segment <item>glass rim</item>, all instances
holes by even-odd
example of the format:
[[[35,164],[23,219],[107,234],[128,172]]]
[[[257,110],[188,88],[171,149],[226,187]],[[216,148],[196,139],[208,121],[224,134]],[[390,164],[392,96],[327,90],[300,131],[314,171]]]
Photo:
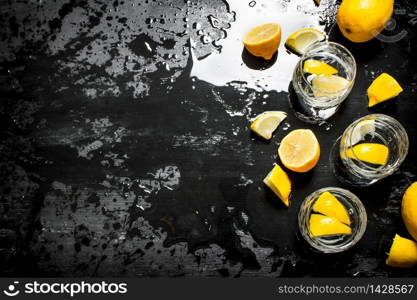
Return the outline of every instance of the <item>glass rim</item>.
[[[402,141],[405,143],[406,149],[404,154],[391,165],[389,169],[384,165],[374,168],[373,168],[359,159],[354,151],[351,151],[356,158],[351,158],[347,157],[341,160],[346,167],[354,169],[355,172],[359,173],[364,173],[370,177],[374,177],[378,174],[381,179],[394,173],[399,167],[405,159],[408,153],[409,147],[409,140],[408,135],[405,129],[401,123],[393,117],[383,114],[369,114],[354,121],[346,128],[341,137],[341,141],[345,135],[348,135],[347,139],[349,142],[349,147],[345,147],[342,150],[342,143],[340,143],[340,147],[339,151],[344,153],[350,148],[354,146],[352,140],[353,136],[352,133],[354,129],[360,122],[371,119],[375,120],[380,119],[390,122],[399,129],[403,137]],[[394,127],[390,124],[387,124],[387,126]],[[351,160],[355,160],[355,163],[349,163],[353,161]],[[381,172],[383,176],[381,176]]]
[[[353,86],[356,76],[357,70],[356,61],[352,53],[344,46],[338,43],[325,40],[326,41],[318,41],[308,46],[304,53],[300,58],[300,62],[305,62],[310,54],[309,52],[317,48],[317,46],[330,46],[341,49],[342,51],[346,52],[347,56],[353,60],[353,71],[352,78],[347,86],[343,88],[336,91],[330,92],[314,88],[311,84],[307,79],[303,70],[303,63],[300,63],[298,66],[302,78],[309,87],[314,91],[323,92],[331,97],[331,95],[337,95],[344,91],[348,90]]]
[[[331,254],[343,252],[351,248],[361,240],[366,230],[368,218],[365,207],[360,199],[353,193],[346,189],[338,187],[323,187],[307,195],[301,204],[298,216],[298,224],[300,233],[309,245],[315,249],[325,254]],[[336,248],[327,247],[313,241],[312,237],[306,234],[305,226],[306,216],[311,214],[312,207],[314,203],[323,192],[332,192],[344,195],[344,196],[350,200],[358,216],[358,220],[357,230],[349,242]],[[310,200],[311,202],[308,206],[306,205]]]

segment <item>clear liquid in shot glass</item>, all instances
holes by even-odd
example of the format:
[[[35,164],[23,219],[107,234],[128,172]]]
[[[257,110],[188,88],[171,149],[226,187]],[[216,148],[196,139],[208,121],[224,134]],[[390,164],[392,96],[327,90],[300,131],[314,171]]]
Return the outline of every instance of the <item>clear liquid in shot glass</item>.
[[[334,187],[330,187],[321,189],[311,194],[305,199],[300,208],[298,220],[300,233],[309,245],[316,250],[323,253],[336,253],[344,251],[354,246],[362,237],[365,231],[367,223],[367,218],[365,208],[359,199],[353,194],[347,190]],[[331,193],[345,209],[350,219],[350,224],[345,226],[350,226],[351,230],[351,234],[335,234],[319,236],[313,236],[310,226],[310,220],[313,214],[316,214],[325,217],[321,213],[314,211],[313,206],[319,198],[325,192]]]

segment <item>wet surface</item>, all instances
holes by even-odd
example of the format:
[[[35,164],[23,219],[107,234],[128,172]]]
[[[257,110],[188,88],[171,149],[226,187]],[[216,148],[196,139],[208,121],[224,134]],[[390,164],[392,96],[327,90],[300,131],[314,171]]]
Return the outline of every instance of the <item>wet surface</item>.
[[[232,1],[191,0],[187,1],[55,1],[0,1],[0,111],[1,117],[0,200],[0,262],[2,275],[17,276],[416,276],[416,270],[394,270],[383,266],[387,244],[396,232],[407,236],[400,217],[400,203],[403,191],[416,177],[417,133],[415,95],[417,85],[416,42],[416,4],[412,1],[397,1],[396,26],[383,34],[389,37],[405,31],[406,35],[395,43],[376,40],[363,45],[354,45],[343,39],[333,25],[336,9],[335,0],[322,1],[320,8],[306,0]],[[406,90],[397,99],[375,109],[397,118],[407,129],[411,142],[409,155],[400,172],[371,188],[350,189],[361,198],[368,212],[369,225],[363,240],[348,253],[329,257],[312,253],[297,236],[297,211],[304,197],[320,187],[341,185],[333,176],[328,159],[332,145],[348,124],[367,113],[366,89],[374,78],[384,71],[396,77]],[[269,63],[253,58],[244,51],[239,39],[249,27],[270,21],[279,22],[283,25],[283,41],[294,29],[309,27],[325,30],[330,39],[342,43],[353,52],[358,63],[358,74],[353,92],[335,116],[320,126],[301,123],[291,111],[287,91],[297,57],[282,46],[273,61]],[[289,174],[295,186],[291,206],[288,210],[261,183],[276,160],[276,150],[280,140],[290,129],[311,128],[317,135],[322,147],[322,157],[317,168],[306,174]],[[249,120],[265,110],[284,110],[290,115],[270,143],[266,143],[253,136],[248,129]]]

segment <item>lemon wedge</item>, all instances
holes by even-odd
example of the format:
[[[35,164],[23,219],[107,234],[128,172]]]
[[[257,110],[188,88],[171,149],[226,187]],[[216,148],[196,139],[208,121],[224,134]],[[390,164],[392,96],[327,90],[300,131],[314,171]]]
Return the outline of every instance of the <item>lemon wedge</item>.
[[[394,239],[387,259],[386,264],[393,267],[406,268],[412,267],[417,265],[417,243],[411,240],[402,237],[397,234]]]
[[[345,224],[350,225],[351,221],[348,213],[346,209],[342,203],[331,193],[326,191],[327,192],[322,193],[319,197],[315,202],[313,206],[313,210],[328,217],[334,218],[334,219]]]
[[[291,191],[291,182],[288,176],[285,172],[279,165],[275,164],[271,172],[267,175],[263,181],[265,185],[269,187],[281,200],[288,208],[289,205],[289,199]]]
[[[377,104],[386,101],[399,95],[403,90],[399,83],[391,76],[386,73],[384,73],[375,79],[368,89],[368,98],[369,100],[368,107],[372,107]]]
[[[303,173],[309,171],[317,165],[320,157],[320,145],[313,131],[306,129],[298,129],[292,131],[283,138],[278,149],[278,154],[283,165],[287,168],[295,172]]]
[[[276,111],[267,111],[257,116],[251,124],[250,129],[257,134],[267,140],[271,139],[273,133],[281,123],[287,116],[286,112]]]
[[[375,143],[361,143],[347,150],[347,157],[365,162],[377,165],[384,165],[387,163],[389,156],[389,150],[387,146],[381,144]]]
[[[318,75],[312,79],[312,85],[314,89],[313,93],[316,98],[327,97],[334,97],[342,94],[344,89],[348,87],[351,82],[345,78],[335,75]]]
[[[404,194],[402,201],[401,211],[403,220],[406,227],[411,236],[417,241],[417,182],[415,182],[409,186]]]
[[[338,70],[331,66],[325,63],[318,60],[311,59],[304,61],[303,72],[308,73],[319,75],[333,75],[338,73]]]
[[[348,235],[352,234],[352,229],[348,226],[340,222],[333,218],[313,213],[310,217],[309,227],[312,237],[316,237],[334,235]]]
[[[325,41],[326,37],[324,33],[316,29],[310,28],[305,28],[292,33],[287,39],[285,45],[292,51],[300,55],[304,54],[306,49],[311,45],[316,42],[321,41]]]
[[[371,117],[373,118],[366,119],[359,122],[354,128],[351,135],[350,140],[350,144],[354,145],[358,143],[364,139],[366,135],[370,134],[371,136],[375,131],[376,130],[375,123],[375,117]]]
[[[243,39],[243,43],[248,52],[257,57],[262,57],[267,60],[270,60],[278,48],[281,40],[281,26],[278,24],[263,24],[252,29],[245,35]]]

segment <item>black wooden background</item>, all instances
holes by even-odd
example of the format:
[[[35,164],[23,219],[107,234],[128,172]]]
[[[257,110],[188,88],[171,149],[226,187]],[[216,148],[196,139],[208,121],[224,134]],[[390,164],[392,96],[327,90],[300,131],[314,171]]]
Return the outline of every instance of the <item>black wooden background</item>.
[[[385,42],[377,39],[365,44],[351,44],[340,36],[337,27],[333,26],[337,2],[323,0],[319,8],[306,0],[232,1],[209,0],[167,1],[0,0],[0,200],[0,271],[3,276],[360,276],[417,276],[416,269],[397,270],[386,267],[384,261],[390,239],[398,232],[407,237],[400,215],[401,198],[405,188],[417,177],[417,126],[416,122],[417,48],[417,3],[413,0],[396,1],[395,22],[383,33],[390,38],[405,33],[397,42]],[[221,46],[229,39],[241,38],[230,34],[240,19],[239,8],[253,9],[254,19],[278,5],[283,8],[275,13],[283,16],[291,10],[313,20],[329,34],[330,38],[347,46],[355,55],[358,65],[357,79],[352,93],[336,115],[322,126],[305,124],[294,117],[289,105],[287,91],[272,86],[255,89],[242,79],[244,72],[236,72],[232,83],[219,86],[191,75],[196,65],[223,54]],[[368,113],[366,91],[373,78],[385,71],[397,78],[405,90],[398,98],[373,110],[396,117],[407,130],[410,140],[410,154],[399,172],[373,187],[351,190],[359,196],[367,208],[369,223],[364,239],[349,252],[332,256],[318,255],[309,250],[297,235],[297,210],[305,196],[319,188],[327,186],[341,186],[333,176],[329,162],[330,147],[350,122]],[[294,187],[291,207],[287,209],[263,186],[262,181],[276,160],[276,150],[280,140],[288,131],[297,128],[312,128],[318,137],[323,151],[319,165],[307,174],[290,174]],[[284,110],[290,115],[269,143],[259,140],[248,129],[249,119],[266,110]],[[243,51],[241,66],[261,77],[270,69],[294,57],[281,46],[278,57],[270,64],[253,58]],[[222,76],[228,69],[213,65],[211,72]]]

